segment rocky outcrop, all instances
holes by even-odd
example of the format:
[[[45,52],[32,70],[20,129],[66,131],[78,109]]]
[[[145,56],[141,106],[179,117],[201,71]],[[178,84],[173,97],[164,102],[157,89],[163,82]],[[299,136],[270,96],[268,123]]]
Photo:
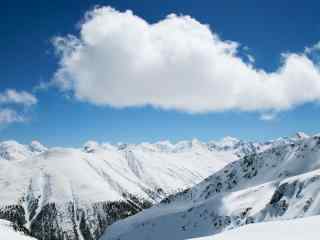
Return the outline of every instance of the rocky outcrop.
[[[11,205],[0,208],[0,219],[4,219],[8,220],[14,224],[14,228],[40,240],[83,240],[94,240],[98,239],[106,228],[106,227],[119,220],[135,214],[146,208],[151,206],[150,202],[130,195],[127,201],[101,202],[97,202],[91,205],[86,205],[80,206],[73,202],[61,205],[54,203],[49,203],[39,208],[37,201],[32,201],[28,203],[28,208],[24,208],[25,199],[21,200],[21,205]]]

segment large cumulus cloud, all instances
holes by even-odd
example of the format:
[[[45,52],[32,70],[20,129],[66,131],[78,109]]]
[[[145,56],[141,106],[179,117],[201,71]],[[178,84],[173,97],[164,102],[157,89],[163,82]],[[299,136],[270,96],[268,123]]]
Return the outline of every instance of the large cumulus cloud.
[[[178,16],[173,14],[156,23],[150,24],[140,17],[135,15],[130,11],[120,12],[109,7],[101,7],[93,10],[87,14],[80,27],[80,35],[76,36],[56,37],[54,43],[60,58],[60,67],[55,74],[54,83],[63,90],[72,92],[77,99],[100,105],[106,105],[116,107],[125,107],[149,105],[165,109],[175,109],[192,113],[231,110],[275,112],[288,109],[304,103],[319,101],[320,97],[320,78],[319,65],[309,55],[311,47],[304,53],[288,53],[282,55],[282,64],[277,71],[269,73],[255,67],[252,61],[248,63],[238,56],[239,43],[222,40],[210,27],[201,23],[189,16]]]

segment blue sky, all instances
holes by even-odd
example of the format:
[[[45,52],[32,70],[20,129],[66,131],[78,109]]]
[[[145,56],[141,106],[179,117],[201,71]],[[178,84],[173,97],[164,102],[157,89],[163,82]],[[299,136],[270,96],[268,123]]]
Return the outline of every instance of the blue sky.
[[[94,5],[109,6],[121,12],[130,9],[135,14],[149,23],[156,23],[163,20],[168,14],[189,15],[201,24],[207,24],[221,39],[234,41],[241,45],[238,49],[248,49],[238,52],[239,57],[245,61],[247,54],[255,58],[254,69],[261,69],[268,73],[276,71],[281,64],[281,53],[303,53],[306,47],[314,46],[320,39],[320,17],[318,13],[320,3],[316,1],[224,1],[217,2],[209,1],[123,1],[55,1],[49,4],[43,1],[2,1],[0,11],[0,28],[1,32],[0,43],[1,52],[0,65],[0,93],[10,89],[29,92],[37,98],[37,103],[26,109],[22,105],[26,120],[0,125],[0,140],[13,139],[25,143],[35,139],[47,145],[55,145],[78,146],[90,139],[113,142],[130,142],[153,141],[168,139],[175,141],[182,139],[198,138],[202,140],[217,139],[229,135],[244,139],[268,139],[292,134],[298,131],[313,133],[319,132],[318,121],[320,113],[317,101],[305,101],[286,109],[281,109],[272,120],[266,121],[262,120],[260,107],[254,110],[244,111],[242,106],[231,108],[224,108],[218,111],[214,108],[200,113],[190,113],[188,105],[183,105],[183,109],[170,105],[170,110],[166,110],[166,104],[159,107],[147,106],[137,106],[129,103],[123,108],[115,107],[104,99],[102,104],[97,104],[97,98],[88,97],[85,101],[73,96],[78,90],[63,91],[56,87],[50,87],[46,90],[33,92],[40,82],[48,83],[54,78],[54,74],[62,67],[58,64],[61,57],[56,55],[52,40],[56,36],[79,35],[85,13],[93,9]]]

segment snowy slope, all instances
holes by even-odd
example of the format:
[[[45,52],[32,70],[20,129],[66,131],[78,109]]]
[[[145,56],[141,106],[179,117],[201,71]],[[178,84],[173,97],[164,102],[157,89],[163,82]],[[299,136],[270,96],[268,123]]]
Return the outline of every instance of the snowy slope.
[[[166,193],[171,193],[200,181],[205,177],[221,168],[237,157],[230,151],[210,151],[201,146],[192,146],[188,148],[169,151],[159,151],[151,145],[127,146],[120,146],[121,151],[113,146],[101,146],[91,143],[85,145],[84,149],[53,148],[37,154],[29,150],[27,146],[12,142],[11,146],[2,155],[9,161],[0,160],[1,190],[0,194],[1,204],[8,204],[15,203],[25,192],[30,190],[33,194],[42,195],[43,204],[50,202],[62,202],[72,200],[76,197],[80,201],[123,200],[123,193],[131,193],[155,202]],[[158,189],[161,196],[154,195]]]
[[[311,137],[303,136],[290,141],[285,141],[267,149],[263,152],[249,155],[237,161],[233,162],[195,186],[183,192],[170,196],[157,205],[134,216],[118,222],[107,229],[102,239],[107,240],[115,239],[120,240],[151,240],[172,239],[179,240],[216,234],[240,226],[251,223],[309,216],[320,214],[320,136]]]
[[[258,240],[256,239],[263,240],[277,239],[286,240],[300,240],[302,239],[315,240],[319,238],[319,234],[320,216],[311,217],[300,219],[291,220],[285,221],[278,221],[263,223],[249,225],[245,226],[213,236],[201,238],[191,239],[194,240]]]
[[[203,143],[197,140],[179,142],[175,144],[168,142],[133,144],[121,144],[115,145],[101,144],[91,141],[85,144],[83,148],[52,148],[48,149],[37,142],[33,142],[29,145],[23,145],[13,141],[0,142],[0,218],[8,219],[26,227],[37,237],[44,235],[49,238],[53,236],[59,239],[89,237],[95,238],[101,234],[105,227],[117,220],[132,215],[153,204],[158,202],[169,194],[177,192],[198,183],[206,177],[222,168],[227,164],[246,154],[260,151],[265,148],[269,148],[273,143],[261,144],[246,142],[231,138],[226,138],[221,141]]]
[[[13,229],[12,225],[13,224],[9,222],[4,220],[0,220],[0,239],[7,240],[36,240],[33,238],[25,235],[21,232],[18,232]]]

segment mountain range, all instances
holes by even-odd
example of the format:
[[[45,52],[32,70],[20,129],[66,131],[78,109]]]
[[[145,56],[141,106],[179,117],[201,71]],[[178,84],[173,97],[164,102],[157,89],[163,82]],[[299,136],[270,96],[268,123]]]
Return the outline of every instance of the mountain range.
[[[286,220],[317,215],[320,213],[320,136],[316,135],[311,137],[300,134],[298,138],[279,143],[263,151],[250,154],[230,163],[194,186],[181,192],[169,196],[162,200],[161,203],[132,217],[118,222],[107,228],[102,239],[107,240],[124,240],[131,239],[148,240],[173,239],[177,240],[197,238],[211,236],[249,224],[279,220]]]
[[[174,143],[167,141],[152,143],[130,144],[112,144],[89,141],[80,148],[46,147],[36,141],[24,146],[14,141],[0,142],[0,219],[11,221],[18,229],[39,240],[54,239],[58,240],[75,239],[83,240],[134,239],[185,239],[212,235],[250,223],[293,218],[318,214],[317,183],[317,171],[320,163],[318,152],[320,148],[320,141],[318,136],[311,137],[299,132],[295,137],[283,138],[259,143],[239,140],[231,137],[227,137],[219,141],[202,142],[196,139]]]

